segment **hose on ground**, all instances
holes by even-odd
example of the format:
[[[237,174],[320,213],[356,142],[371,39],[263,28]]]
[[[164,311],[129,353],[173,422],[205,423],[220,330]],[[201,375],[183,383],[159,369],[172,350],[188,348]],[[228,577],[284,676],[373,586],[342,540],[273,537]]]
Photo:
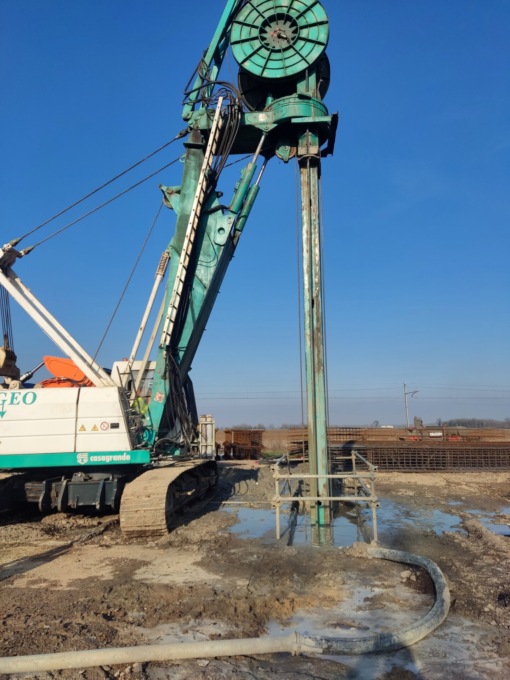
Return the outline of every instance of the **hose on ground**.
[[[419,566],[427,571],[433,582],[435,590],[435,601],[433,606],[424,617],[415,624],[403,629],[396,633],[384,633],[348,639],[344,638],[328,638],[312,636],[306,636],[309,641],[321,647],[323,654],[334,655],[355,655],[379,652],[388,652],[412,645],[427,636],[445,620],[450,607],[450,593],[444,576],[438,566],[430,559],[407,552],[388,549],[376,546],[369,546],[366,553],[371,557],[391,561]]]
[[[82,669],[87,667],[162,661],[262,654],[284,652],[299,654],[355,655],[377,652],[387,652],[414,644],[429,634],[443,622],[449,612],[450,596],[446,581],[439,567],[428,558],[401,551],[387,549],[376,546],[368,546],[366,553],[370,557],[419,566],[428,572],[433,582],[436,594],[434,605],[420,621],[396,633],[385,633],[355,638],[334,638],[305,635],[294,632],[286,636],[238,639],[115,648],[99,650],[89,650],[39,655],[0,658],[0,674],[51,671],[70,669]]]

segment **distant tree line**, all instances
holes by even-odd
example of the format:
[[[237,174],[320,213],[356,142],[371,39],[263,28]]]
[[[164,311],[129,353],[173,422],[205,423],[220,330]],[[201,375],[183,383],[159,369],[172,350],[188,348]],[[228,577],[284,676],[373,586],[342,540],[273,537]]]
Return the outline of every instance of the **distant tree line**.
[[[510,429],[510,417],[503,420],[470,418],[460,418],[445,420],[439,418],[434,422],[433,426],[444,427],[461,427],[477,429]],[[266,425],[262,423],[254,425],[242,423],[222,428],[223,429],[233,429],[237,430],[250,429],[270,430],[281,429],[296,429],[306,427],[306,425],[291,423],[286,423],[276,426],[273,424]],[[368,427],[380,427],[380,423],[376,420],[371,423]],[[349,427],[348,425],[336,426],[333,427]],[[396,427],[405,427],[403,424]]]
[[[241,424],[235,424],[231,426],[228,426],[222,429],[233,429],[237,430],[252,429],[259,429],[263,430],[270,429],[275,429],[275,426],[271,424],[271,425],[267,426],[261,423],[257,424],[239,423]]]
[[[450,419],[445,421],[438,419],[437,423],[439,426],[454,427],[461,427],[483,429],[491,428],[492,429],[510,429],[510,417],[503,420],[470,418],[464,418]]]

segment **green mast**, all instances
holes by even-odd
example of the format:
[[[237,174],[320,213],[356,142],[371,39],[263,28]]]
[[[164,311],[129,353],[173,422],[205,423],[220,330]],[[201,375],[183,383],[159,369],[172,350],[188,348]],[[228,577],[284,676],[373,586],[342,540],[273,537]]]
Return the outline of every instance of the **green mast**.
[[[319,195],[321,158],[333,153],[337,116],[329,115],[323,100],[329,85],[330,70],[326,52],[329,36],[329,25],[326,13],[320,2],[313,0],[228,0],[213,38],[191,81],[183,112],[189,128],[182,185],[178,187],[163,187],[165,203],[177,213],[176,232],[169,246],[171,261],[152,398],[147,417],[147,440],[172,442],[173,450],[178,451],[176,430],[183,427],[180,418],[193,401],[188,372],[229,262],[234,253],[259,190],[259,183],[268,160],[275,155],[286,162],[295,157],[300,165],[303,245],[304,306],[310,473],[317,476],[311,483],[311,497],[320,497],[312,506],[314,522],[320,526],[329,524],[329,469],[327,443],[327,406],[325,386]],[[217,157],[226,154],[251,154],[251,159],[244,169],[229,201],[216,189],[222,171]],[[235,87],[217,79],[229,45],[239,66],[238,81]],[[212,152],[213,159],[208,166],[207,151],[212,134],[218,134],[218,144]],[[184,248],[189,254],[186,270],[178,265]],[[224,93],[225,86],[230,94],[218,109],[218,92]],[[193,243],[187,242],[190,223],[195,220]],[[176,297],[179,277],[183,280],[183,293]],[[220,133],[214,132],[218,116]],[[179,401],[189,400],[186,410]]]
[[[327,411],[323,322],[321,246],[320,240],[319,181],[322,155],[332,152],[337,118],[329,118],[322,102],[329,83],[329,65],[325,52],[329,36],[329,26],[327,16],[321,4],[313,0],[250,0],[234,19],[231,35],[233,53],[243,72],[239,82],[244,82],[252,100],[261,103],[266,92],[265,111],[288,111],[286,124],[282,125],[275,152],[285,160],[296,154],[300,168],[303,259],[304,342],[306,370],[309,460],[311,479],[309,496],[327,499],[312,502],[312,519],[317,526],[328,526],[330,519],[329,498],[330,494],[327,437]],[[326,133],[329,140],[328,147],[320,153]]]

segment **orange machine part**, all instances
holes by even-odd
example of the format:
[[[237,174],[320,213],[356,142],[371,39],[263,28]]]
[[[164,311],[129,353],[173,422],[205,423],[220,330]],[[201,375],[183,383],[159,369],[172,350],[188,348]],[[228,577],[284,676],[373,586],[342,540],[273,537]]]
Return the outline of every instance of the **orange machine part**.
[[[93,386],[93,384],[77,366],[71,359],[51,356],[44,356],[43,359],[45,367],[54,377],[40,382],[40,387],[76,387]]]

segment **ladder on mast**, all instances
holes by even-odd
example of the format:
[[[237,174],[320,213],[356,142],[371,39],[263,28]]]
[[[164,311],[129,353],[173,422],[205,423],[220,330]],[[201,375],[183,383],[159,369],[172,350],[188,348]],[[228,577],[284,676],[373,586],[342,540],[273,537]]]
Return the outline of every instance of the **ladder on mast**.
[[[184,243],[181,253],[167,314],[165,318],[160,341],[160,347],[169,346],[171,341],[177,315],[180,305],[185,281],[199,221],[201,216],[208,185],[209,175],[215,154],[217,150],[220,136],[222,121],[221,112],[223,97],[219,97],[216,109],[201,169],[191,212],[186,231]]]

